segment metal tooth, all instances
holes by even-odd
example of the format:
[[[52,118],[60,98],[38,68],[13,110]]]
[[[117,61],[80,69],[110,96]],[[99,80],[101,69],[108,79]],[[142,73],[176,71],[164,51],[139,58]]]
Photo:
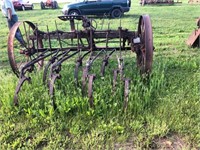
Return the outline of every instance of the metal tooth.
[[[18,84],[15,91],[14,98],[14,105],[17,106],[18,104],[18,94],[21,88],[25,81],[29,81],[27,82],[31,83],[31,78],[29,77],[22,76],[18,83]]]
[[[90,106],[90,107],[94,107],[94,103],[93,92],[93,83],[96,77],[96,75],[94,74],[90,74],[92,75],[88,75],[89,80],[88,85],[88,95]]]
[[[117,77],[119,73],[119,70],[117,69],[113,71],[114,75],[113,76],[113,91],[115,91],[116,87],[116,86],[117,82],[116,84],[117,80]]]
[[[50,80],[48,84],[49,86],[49,93],[51,97],[52,101],[52,104],[55,110],[57,107],[55,102],[54,89],[55,91],[54,86],[54,84],[56,80],[56,79],[60,79],[61,77],[61,75],[59,74],[61,70],[61,66],[63,62],[67,60],[77,54],[80,51],[77,51],[75,52],[70,55],[67,54],[69,53],[65,53],[61,56],[64,56],[61,58],[56,62],[52,65],[49,77],[50,77]]]
[[[106,58],[102,61],[101,72],[101,76],[104,76],[105,72],[105,68],[108,64],[108,59]]]
[[[83,67],[82,81],[82,95],[86,94],[85,93],[86,84],[88,73],[88,69],[86,66],[84,69]]]
[[[123,80],[123,76],[124,66],[124,62],[123,58],[118,58],[118,67],[120,75],[120,79]]]
[[[130,83],[130,79],[126,78],[124,80],[124,110],[125,112],[128,106],[129,92],[129,87],[130,89],[129,85]]]
[[[78,82],[78,75],[79,67],[82,66],[83,60],[83,58],[89,54],[91,52],[89,51],[84,54],[85,55],[79,56],[79,57],[76,62],[76,66],[74,70],[75,86],[76,85],[77,87],[79,83]]]
[[[57,74],[53,74],[51,78],[51,79],[48,84],[49,86],[49,94],[51,98],[52,102],[52,103],[54,110],[57,108],[55,101],[55,93],[54,84],[56,80],[56,79],[60,79],[62,77],[60,75],[56,73]]]
[[[109,65],[108,64],[108,61],[111,56],[116,50],[114,48],[109,54],[105,56],[104,60],[102,61],[101,72],[101,76],[104,76],[105,72],[105,66]]]
[[[76,62],[76,64],[74,72],[75,85],[78,86],[78,75],[79,67],[82,66],[82,58],[79,58]]]
[[[28,77],[25,76],[26,72],[32,72],[34,67],[34,65],[32,64],[28,65],[30,64],[28,64],[24,66],[20,72],[20,76],[19,77],[20,79],[16,88],[14,96],[14,105],[17,106],[18,104],[18,94],[21,89],[21,88],[26,80],[27,81],[29,82],[27,83],[31,83],[31,79],[32,78]]]
[[[52,60],[51,58],[47,64],[46,64],[43,75],[43,84],[45,85],[47,81],[47,72],[50,66],[54,63],[56,58],[54,57],[52,57]]]

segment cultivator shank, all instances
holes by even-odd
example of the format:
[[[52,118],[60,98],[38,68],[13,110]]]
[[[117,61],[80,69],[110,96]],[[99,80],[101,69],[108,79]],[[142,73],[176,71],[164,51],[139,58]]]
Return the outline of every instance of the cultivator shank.
[[[113,69],[113,91],[115,91],[118,75],[120,76],[120,80],[124,82],[124,108],[126,109],[128,104],[129,90],[131,79],[125,78],[124,71],[124,59],[122,53],[124,51],[132,51],[136,53],[137,65],[141,73],[146,74],[150,73],[152,67],[153,53],[153,40],[151,23],[149,15],[144,15],[140,17],[137,31],[130,31],[119,26],[117,30],[105,29],[107,30],[97,30],[93,23],[94,21],[84,16],[59,16],[59,19],[70,22],[70,31],[64,31],[58,30],[57,23],[56,23],[56,31],[51,31],[50,33],[48,26],[46,32],[39,30],[37,26],[29,21],[17,22],[10,31],[8,39],[8,57],[13,71],[19,78],[19,82],[16,88],[14,99],[14,103],[18,105],[18,94],[25,81],[31,83],[31,79],[27,73],[30,73],[34,70],[36,70],[36,64],[42,67],[44,64],[43,83],[47,85],[49,89],[49,93],[52,99],[52,105],[56,110],[55,93],[55,82],[61,78],[62,63],[66,62],[70,62],[72,57],[77,57],[76,59],[74,73],[74,82],[76,87],[81,87],[83,96],[87,93],[90,106],[94,107],[93,85],[95,80],[98,76],[90,73],[94,62],[98,59],[101,59],[103,54],[102,64],[100,70],[100,75],[105,76],[106,67],[109,63],[110,57],[115,53],[117,53],[118,68]],[[14,36],[17,30],[20,30],[27,45],[22,49],[14,40]],[[75,23],[76,19],[82,21],[82,30],[78,30]],[[82,72],[82,80],[80,84],[79,80],[79,73]]]

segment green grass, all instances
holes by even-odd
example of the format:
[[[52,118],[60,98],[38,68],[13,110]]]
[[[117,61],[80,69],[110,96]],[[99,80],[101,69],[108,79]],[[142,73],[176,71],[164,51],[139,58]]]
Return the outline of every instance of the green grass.
[[[142,7],[136,2],[132,0],[132,7],[130,12],[125,14],[121,21],[122,27],[131,30],[137,30],[138,19],[141,14],[149,14],[152,21],[155,51],[154,52],[153,70],[149,82],[143,81],[140,76],[136,68],[135,59],[135,54],[124,53],[125,67],[125,76],[131,79],[131,83],[128,107],[125,113],[123,110],[123,86],[118,80],[118,85],[115,92],[112,91],[112,70],[117,67],[116,56],[112,56],[109,66],[106,70],[106,75],[104,79],[100,77],[100,60],[95,61],[91,72],[95,73],[97,77],[94,84],[94,97],[95,109],[89,108],[88,97],[82,97],[81,89],[75,87],[73,81],[74,60],[63,65],[62,73],[62,79],[56,83],[56,101],[58,108],[55,112],[53,109],[47,88],[42,84],[42,71],[30,74],[32,80],[31,84],[25,83],[19,95],[19,107],[13,106],[13,97],[18,80],[12,72],[8,62],[7,51],[7,37],[8,31],[5,18],[0,18],[0,25],[1,31],[0,40],[0,125],[0,149],[105,149],[145,149],[166,148],[167,144],[170,140],[172,144],[167,146],[179,149],[200,149],[200,143],[200,49],[193,49],[187,46],[185,42],[188,37],[196,27],[195,19],[199,17],[200,12],[199,5],[189,5],[184,0],[182,4],[169,6],[148,6]],[[69,30],[69,26],[66,22],[60,21],[57,17],[60,13],[61,9],[55,10],[40,10],[37,4],[34,11],[18,11],[19,20],[28,20],[38,24],[42,30],[46,30],[48,24],[50,30],[55,30],[55,20],[61,30]],[[117,29],[120,23],[120,19],[106,19],[103,28],[107,28],[109,21],[111,29]],[[101,27],[102,20],[97,19],[98,27]]]

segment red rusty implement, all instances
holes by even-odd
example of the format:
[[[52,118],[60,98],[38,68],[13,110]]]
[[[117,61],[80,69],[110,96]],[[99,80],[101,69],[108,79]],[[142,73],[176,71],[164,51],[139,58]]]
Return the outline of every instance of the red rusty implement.
[[[136,53],[136,61],[140,74],[150,74],[152,68],[153,56],[153,35],[151,21],[149,15],[144,15],[140,16],[137,31],[131,31],[121,27],[121,20],[120,25],[116,30],[111,30],[110,28],[102,30],[97,30],[97,24],[93,25],[94,19],[83,16],[76,16],[72,15],[70,16],[59,16],[58,18],[64,21],[69,21],[70,27],[70,31],[59,30],[56,22],[55,21],[56,31],[50,31],[47,25],[47,31],[43,31],[39,30],[38,26],[31,22],[30,21],[18,22],[11,28],[8,38],[8,56],[11,67],[14,73],[19,79],[19,81],[15,91],[14,100],[15,105],[18,105],[18,95],[25,81],[31,83],[31,79],[28,75],[32,72],[37,71],[35,65],[44,66],[43,78],[43,82],[49,89],[49,93],[52,100],[52,104],[55,110],[56,109],[55,84],[56,81],[62,78],[61,73],[63,63],[71,61],[71,57],[76,57],[74,73],[74,82],[76,87],[82,89],[82,95],[85,96],[87,91],[90,106],[94,107],[95,98],[93,94],[95,91],[95,82],[98,78],[97,74],[92,73],[92,66],[94,66],[95,61],[101,59],[102,64],[99,70],[100,70],[101,77],[106,75],[106,67],[109,63],[109,60],[115,52],[118,56],[116,62],[118,63],[117,68],[113,68],[114,72],[113,83],[114,90],[119,84],[123,84],[124,88],[124,107],[127,108],[128,102],[130,83],[130,79],[125,78],[124,68],[126,67],[125,59],[123,57],[122,53],[128,51]],[[23,48],[15,40],[15,35],[17,31],[20,31],[23,38],[26,44]],[[76,21],[82,22],[82,28],[81,30],[76,27]],[[82,72],[82,81],[78,80]],[[119,73],[120,78],[117,77]]]

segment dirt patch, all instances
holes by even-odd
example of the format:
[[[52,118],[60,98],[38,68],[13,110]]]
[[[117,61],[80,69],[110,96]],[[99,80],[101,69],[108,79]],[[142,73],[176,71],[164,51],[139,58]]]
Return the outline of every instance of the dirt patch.
[[[184,142],[184,140],[177,135],[172,135],[174,136],[168,136],[160,138],[155,139],[153,142],[155,144],[155,148],[158,149],[162,149],[175,150],[190,149],[191,149],[188,143]]]
[[[176,135],[172,135],[168,136],[159,138],[154,138],[156,139],[152,140],[152,143],[147,146],[138,147],[133,143],[135,142],[130,142],[131,140],[125,143],[117,143],[114,145],[114,149],[117,150],[133,150],[144,149],[148,149],[165,150],[189,150],[191,149],[196,150],[200,150],[200,148],[196,148],[192,147],[189,143],[185,142],[180,136]]]

